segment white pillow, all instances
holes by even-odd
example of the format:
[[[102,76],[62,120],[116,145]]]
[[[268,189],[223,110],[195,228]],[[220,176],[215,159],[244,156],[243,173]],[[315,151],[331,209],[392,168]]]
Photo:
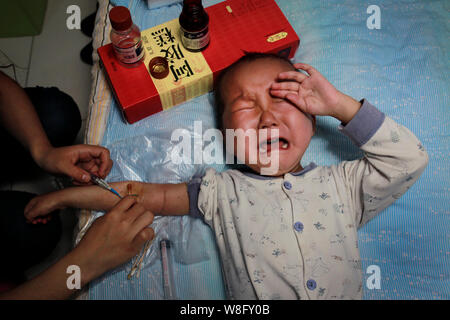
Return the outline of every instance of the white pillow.
[[[182,0],[147,0],[148,6],[149,9],[153,9],[174,4],[180,2],[182,2]]]

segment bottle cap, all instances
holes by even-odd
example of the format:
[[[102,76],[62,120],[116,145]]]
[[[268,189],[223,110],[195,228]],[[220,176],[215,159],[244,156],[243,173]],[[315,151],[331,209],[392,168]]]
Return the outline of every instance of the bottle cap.
[[[166,58],[159,56],[152,58],[149,64],[149,70],[152,76],[153,77],[157,79],[162,79],[166,77],[169,73],[169,71],[168,62]]]
[[[121,6],[116,6],[110,10],[109,16],[111,23],[111,25],[113,29],[121,31],[129,29],[132,25],[132,19],[129,11],[127,7]]]

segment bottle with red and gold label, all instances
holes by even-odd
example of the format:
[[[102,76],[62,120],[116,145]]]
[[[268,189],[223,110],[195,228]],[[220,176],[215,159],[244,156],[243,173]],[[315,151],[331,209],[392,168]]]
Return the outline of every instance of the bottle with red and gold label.
[[[117,6],[112,8],[109,14],[112,28],[110,35],[111,41],[113,45],[116,57],[121,64],[128,67],[134,67],[139,65],[142,61],[144,57],[144,49],[142,45],[140,29],[133,23],[129,10],[125,7],[121,6]]]
[[[183,9],[179,19],[182,44],[187,50],[195,52],[204,50],[208,45],[210,41],[209,26],[209,17],[204,8],[201,0],[183,0]]]

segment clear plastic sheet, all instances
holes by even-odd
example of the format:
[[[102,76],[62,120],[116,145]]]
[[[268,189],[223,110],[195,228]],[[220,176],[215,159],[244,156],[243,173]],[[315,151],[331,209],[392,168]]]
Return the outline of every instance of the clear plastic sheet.
[[[181,128],[191,141],[192,151],[192,159],[184,158],[188,163],[174,163],[173,158],[176,151],[180,157],[184,156],[179,145],[186,137],[172,140],[172,135],[163,130],[157,135],[154,130],[149,130],[148,134],[127,138],[108,146],[111,153],[111,158],[114,162],[113,168],[106,180],[110,182],[125,181],[138,181],[150,183],[176,183],[187,182],[195,175],[203,175],[206,166],[192,163],[194,155],[194,143],[199,143],[203,137],[201,133],[208,128],[203,128],[202,132],[196,131],[193,127]],[[178,217],[156,216],[151,227],[155,230],[155,239],[147,252],[140,252],[145,255],[141,266],[141,270],[160,260],[159,242],[163,239],[167,239],[171,241],[176,263],[189,264],[198,263],[209,259],[201,227],[203,221],[186,216]],[[125,269],[128,273],[139,255],[129,262],[113,271],[114,273]],[[216,144],[215,148],[221,151],[222,141],[202,142],[202,150],[211,143]],[[105,213],[97,212],[93,216],[97,218]]]

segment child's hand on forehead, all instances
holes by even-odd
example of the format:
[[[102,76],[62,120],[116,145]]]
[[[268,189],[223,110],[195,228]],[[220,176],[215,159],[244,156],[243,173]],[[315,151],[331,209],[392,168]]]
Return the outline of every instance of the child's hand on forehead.
[[[305,70],[308,74],[305,74],[299,71],[291,71],[283,72],[278,75],[277,81],[272,84],[270,92],[273,96],[285,99],[289,101],[299,108],[303,112],[313,115],[332,116],[336,116],[341,93],[323,76],[313,67],[303,63],[298,63],[293,65],[296,69]]]

